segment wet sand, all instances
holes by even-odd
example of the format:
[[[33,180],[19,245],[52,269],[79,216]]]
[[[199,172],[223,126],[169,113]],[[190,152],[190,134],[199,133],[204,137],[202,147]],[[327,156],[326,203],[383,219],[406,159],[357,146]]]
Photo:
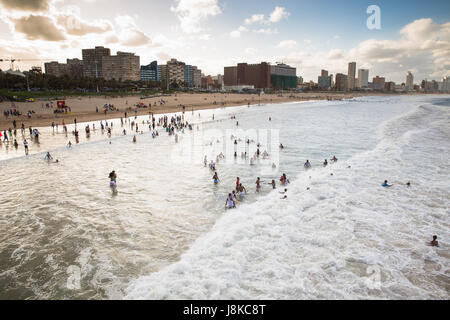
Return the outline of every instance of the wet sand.
[[[316,93],[285,93],[281,95],[272,94],[266,95],[248,94],[216,93],[206,94],[198,93],[192,94],[188,93],[176,94],[169,96],[149,98],[142,99],[138,96],[118,97],[120,98],[103,96],[97,97],[73,97],[66,99],[66,105],[71,108],[71,114],[53,114],[54,109],[44,107],[49,102],[39,98],[34,102],[15,102],[13,107],[12,102],[0,102],[0,130],[6,130],[13,127],[12,121],[16,120],[18,129],[23,122],[26,127],[43,127],[50,126],[52,122],[61,125],[63,120],[66,124],[73,123],[75,118],[80,122],[96,121],[108,119],[121,118],[126,110],[129,116],[134,116],[135,105],[139,103],[152,104],[152,108],[139,108],[136,115],[145,115],[151,113],[158,114],[162,113],[181,112],[184,104],[186,112],[242,105],[266,104],[294,101],[337,99],[346,99],[363,96],[376,95],[376,93],[327,93],[320,92]],[[5,117],[2,111],[12,109],[22,112],[21,116],[13,116]],[[105,115],[103,106],[106,104],[113,104],[119,111],[109,111]],[[26,115],[29,109],[35,112],[29,120]],[[166,102],[163,106],[158,102],[162,99]],[[56,99],[52,104],[56,109]],[[99,113],[95,112],[98,106]]]

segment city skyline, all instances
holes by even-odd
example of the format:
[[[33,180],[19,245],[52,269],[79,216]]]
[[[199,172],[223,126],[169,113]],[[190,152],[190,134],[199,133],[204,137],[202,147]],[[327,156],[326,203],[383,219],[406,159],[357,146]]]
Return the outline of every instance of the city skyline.
[[[66,62],[66,58],[81,58],[81,49],[104,45],[114,51],[132,52],[141,57],[141,65],[146,65],[155,60],[163,62],[175,58],[195,64],[207,74],[223,74],[223,68],[237,63],[284,62],[296,68],[298,76],[302,76],[305,81],[316,81],[321,69],[327,69],[330,74],[347,73],[348,63],[355,60],[357,69],[370,69],[370,75],[379,75],[397,83],[404,83],[407,72],[411,71],[416,79],[439,80],[448,75],[450,56],[450,3],[443,1],[433,1],[433,6],[410,0],[408,6],[381,1],[376,1],[381,11],[381,30],[369,30],[366,25],[367,15],[366,8],[373,3],[362,1],[353,1],[343,9],[331,1],[319,1],[315,3],[292,1],[270,1],[243,3],[238,1],[196,0],[153,1],[149,3],[129,1],[126,8],[122,6],[119,14],[114,9],[120,6],[120,2],[99,0],[67,1],[55,0],[21,1],[0,0],[0,4],[3,8],[0,13],[0,58],[43,59],[42,63],[52,61]],[[23,61],[18,65],[22,70],[40,63]],[[1,69],[6,70],[10,66],[5,62],[0,64]],[[92,10],[93,6],[105,6],[100,10]]]

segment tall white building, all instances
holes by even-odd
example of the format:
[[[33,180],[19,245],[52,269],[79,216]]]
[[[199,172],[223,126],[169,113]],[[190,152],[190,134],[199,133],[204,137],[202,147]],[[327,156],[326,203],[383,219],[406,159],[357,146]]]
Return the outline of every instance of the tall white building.
[[[368,87],[369,71],[368,69],[359,69],[358,72],[358,81],[357,83],[359,88],[366,88]]]
[[[409,70],[406,77],[406,89],[408,90],[412,90],[414,87],[414,77],[413,75]]]

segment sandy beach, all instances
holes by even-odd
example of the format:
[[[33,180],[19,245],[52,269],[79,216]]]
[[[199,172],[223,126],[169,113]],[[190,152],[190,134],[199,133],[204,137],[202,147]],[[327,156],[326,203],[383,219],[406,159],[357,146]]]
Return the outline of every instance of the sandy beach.
[[[37,99],[33,102],[0,102],[0,130],[6,130],[13,127],[12,121],[16,120],[18,129],[23,122],[26,127],[43,127],[50,126],[53,121],[57,124],[62,124],[63,119],[66,123],[73,123],[75,118],[80,122],[119,118],[127,111],[130,116],[135,115],[135,105],[141,103],[147,105],[151,104],[152,108],[138,108],[137,115],[145,115],[151,112],[155,114],[175,112],[181,112],[184,104],[186,112],[208,109],[241,105],[267,104],[295,101],[338,99],[344,99],[377,94],[371,93],[327,93],[319,92],[315,93],[285,93],[281,95],[262,95],[260,99],[258,94],[243,94],[221,93],[202,94],[198,93],[192,94],[188,93],[174,94],[167,96],[142,99],[138,96],[116,97],[101,96],[97,97],[71,97],[65,100],[67,105],[72,111],[68,114],[53,114],[57,102],[53,100],[53,109],[44,107],[49,102],[42,99]],[[10,109],[15,109],[21,112],[22,116],[13,116],[5,117],[3,112]],[[113,105],[119,111],[108,111],[105,115],[103,107],[106,103]],[[26,116],[29,109],[35,112],[30,119]],[[164,100],[164,104],[159,103]],[[95,111],[98,106],[98,112]]]

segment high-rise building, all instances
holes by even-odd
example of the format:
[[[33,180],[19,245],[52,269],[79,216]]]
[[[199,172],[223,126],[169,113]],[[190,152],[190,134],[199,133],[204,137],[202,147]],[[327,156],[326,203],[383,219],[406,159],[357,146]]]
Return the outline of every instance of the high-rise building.
[[[83,77],[83,64],[84,66],[83,60],[82,60],[75,58],[73,59],[67,59],[68,70],[69,70],[71,78],[72,77]]]
[[[335,84],[336,91],[347,91],[347,80],[348,80],[346,75],[339,73],[335,75],[337,76],[336,77]]]
[[[161,74],[161,80],[163,84],[163,86],[168,87],[174,82],[178,84],[179,85],[183,84],[185,81],[185,63],[177,60],[178,59],[171,59],[169,62],[168,60],[166,65],[162,65]]]
[[[450,78],[449,76],[442,78],[442,84],[441,89],[440,91],[448,93],[450,93]]]
[[[357,87],[360,88],[366,88],[368,87],[369,71],[368,69],[359,69],[358,72],[358,80]]]
[[[296,70],[297,69],[285,64],[279,63],[278,64],[270,67],[270,81],[271,87],[278,89],[283,89],[296,88],[298,80],[296,74]]]
[[[356,68],[356,62],[350,62],[348,65],[348,77],[349,85],[348,89],[352,91],[355,87]]]
[[[69,69],[67,64],[63,64],[56,61],[52,61],[44,64],[45,68],[45,73],[49,75],[52,75],[58,77],[59,77],[70,74],[69,73]]]
[[[322,68],[321,72],[321,76],[323,77],[327,77],[328,75],[328,71],[327,70],[323,70]]]
[[[189,87],[193,87],[193,70],[191,65],[185,65],[184,70],[184,81]]]
[[[406,89],[408,90],[412,90],[414,86],[414,77],[413,75],[409,70],[406,77]]]
[[[318,77],[318,87],[321,89],[326,89],[331,88],[332,84],[332,76],[330,75],[331,76],[325,75],[327,76],[322,75]]]
[[[130,80],[133,81],[140,81],[140,58],[133,53],[117,52],[117,56],[103,56],[102,61],[102,72],[104,80],[110,80],[114,79],[120,81]]]
[[[201,70],[196,67],[198,66],[192,66],[193,80],[193,86],[196,88],[200,88],[202,84],[202,74]]]
[[[103,58],[111,55],[110,49],[101,46],[97,46],[93,49],[82,49],[83,69],[83,76],[91,78],[103,78],[103,73],[102,68]]]
[[[267,62],[263,62],[259,64],[254,64],[240,63],[235,67],[224,67],[224,76],[225,86],[242,86],[247,85],[262,89],[271,87],[271,67]]]
[[[373,85],[373,89],[378,90],[383,90],[385,87],[385,78],[383,77],[379,77],[378,75],[374,78],[373,79],[372,83]]]
[[[157,61],[153,61],[153,62],[146,66],[141,66],[140,69],[140,80],[143,81],[157,81],[158,67]]]

